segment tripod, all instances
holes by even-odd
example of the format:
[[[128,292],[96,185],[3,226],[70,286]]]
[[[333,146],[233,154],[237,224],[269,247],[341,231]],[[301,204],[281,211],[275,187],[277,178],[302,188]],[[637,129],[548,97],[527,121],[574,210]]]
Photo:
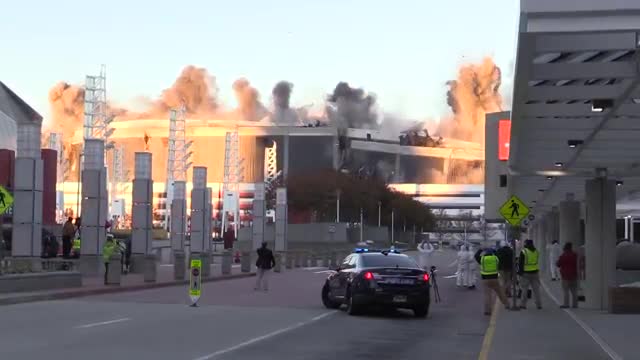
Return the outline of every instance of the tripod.
[[[438,285],[437,284],[436,269],[435,265],[430,268],[430,277],[432,286],[434,293],[434,298],[436,303],[439,303],[441,300],[439,293]]]

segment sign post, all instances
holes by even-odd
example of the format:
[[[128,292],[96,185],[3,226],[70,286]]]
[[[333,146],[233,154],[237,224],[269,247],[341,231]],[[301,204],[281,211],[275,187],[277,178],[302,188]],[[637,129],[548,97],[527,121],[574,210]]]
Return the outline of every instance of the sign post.
[[[197,302],[201,295],[201,277],[202,261],[199,259],[192,259],[190,262],[190,282],[189,295],[192,303],[191,306],[193,307],[197,307]]]
[[[0,215],[3,215],[10,209],[14,202],[14,199],[11,193],[6,189],[2,186],[0,184]]]
[[[0,184],[0,259],[4,258],[4,253],[5,245],[3,236],[4,220],[4,216],[6,212],[12,215],[12,208],[14,199],[10,192],[2,186]]]
[[[512,226],[519,228],[524,219],[526,225],[536,217],[530,214],[530,209],[515,195],[509,198],[500,208],[500,213],[507,222]],[[512,275],[512,310],[518,310],[517,304],[516,271],[515,267],[514,267]],[[515,266],[517,257],[516,250],[517,248],[515,239],[513,239],[513,264]],[[505,223],[505,232],[508,233],[508,225]],[[521,295],[524,296],[528,296],[524,290]]]

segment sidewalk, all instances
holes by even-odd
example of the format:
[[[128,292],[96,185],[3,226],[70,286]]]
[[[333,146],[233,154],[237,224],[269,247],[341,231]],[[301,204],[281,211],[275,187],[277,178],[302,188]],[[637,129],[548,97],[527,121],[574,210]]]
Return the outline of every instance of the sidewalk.
[[[605,312],[585,309],[569,310],[567,314],[575,318],[577,322],[581,323],[586,327],[591,329],[604,345],[609,347],[614,359],[632,359],[639,358],[638,351],[638,344],[640,344],[640,332],[638,331],[640,324],[640,315],[636,314],[612,314]],[[543,283],[554,298],[560,301],[562,300],[562,291],[560,282],[548,282]]]
[[[43,291],[0,294],[0,305],[7,305],[28,302],[54,300],[111,293],[142,290],[149,289],[173,286],[188,285],[188,279],[184,280],[174,280],[173,275],[173,265],[160,265],[157,269],[157,281],[152,283],[144,282],[143,274],[132,274],[122,275],[121,281],[121,285],[104,285],[103,281],[103,277],[82,277],[83,287],[56,289]],[[211,267],[211,276],[203,279],[203,282],[209,282],[233,279],[254,276],[256,273],[241,273],[240,268],[234,264],[230,275],[222,275],[221,264],[213,264]]]
[[[546,285],[541,288],[543,310],[537,310],[533,301],[528,302],[528,310],[512,311],[503,310],[502,306],[495,306],[494,317],[485,337],[485,343],[483,347],[487,347],[487,359],[496,360],[540,359],[553,360],[579,359],[584,360],[616,360],[637,358],[637,349],[633,354],[622,351],[638,344],[626,335],[637,337],[638,333],[631,335],[632,327],[626,327],[625,335],[617,341],[621,347],[614,351],[610,348],[614,343],[608,344],[597,335],[594,330],[604,333],[603,326],[606,327],[607,337],[619,337],[623,329],[618,322],[612,321],[599,323],[597,329],[591,330],[590,325],[586,325],[580,318],[592,316],[592,312],[585,310],[572,311],[560,309],[558,304],[554,301],[544,289]],[[624,320],[631,326],[633,320],[637,322],[640,318]],[[558,283],[553,283],[553,287],[558,287],[555,291],[560,291]],[[587,315],[575,316],[575,313]],[[603,317],[609,315],[597,313]]]

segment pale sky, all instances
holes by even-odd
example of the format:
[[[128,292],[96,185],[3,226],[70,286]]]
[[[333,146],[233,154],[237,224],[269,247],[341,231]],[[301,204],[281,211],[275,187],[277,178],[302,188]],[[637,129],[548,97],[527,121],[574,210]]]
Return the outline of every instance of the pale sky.
[[[44,116],[49,116],[47,96],[49,90],[58,80],[82,85],[85,75],[99,73],[100,64],[107,64],[107,88],[109,100],[121,104],[130,102],[141,96],[154,97],[171,85],[184,66],[191,64],[206,68],[216,77],[223,101],[233,106],[231,83],[239,77],[246,77],[260,92],[263,103],[270,103],[271,89],[278,80],[294,82],[293,105],[318,103],[342,80],[376,94],[384,111],[415,119],[440,116],[447,113],[445,81],[455,77],[457,68],[461,63],[492,55],[505,76],[503,91],[510,92],[512,70],[515,51],[519,1],[515,0],[452,0],[446,1],[424,0],[302,0],[180,0],[114,0],[101,2],[72,0],[24,0],[18,1],[0,0],[3,14],[0,24],[0,78]]]

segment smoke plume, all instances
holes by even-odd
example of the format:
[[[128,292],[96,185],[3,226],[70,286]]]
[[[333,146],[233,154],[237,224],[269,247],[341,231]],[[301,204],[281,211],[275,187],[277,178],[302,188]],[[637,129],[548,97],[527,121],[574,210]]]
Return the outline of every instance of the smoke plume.
[[[248,80],[244,78],[240,78],[233,83],[233,89],[235,93],[238,105],[238,109],[237,110],[239,118],[246,121],[257,121],[263,118],[266,114],[266,109],[259,100],[259,92],[252,86]]]
[[[456,80],[452,80],[448,82],[447,102],[453,112],[453,117],[448,119],[442,119],[439,125],[438,133],[442,136],[456,138],[462,140],[484,143],[484,129],[485,113],[502,111],[502,98],[499,91],[502,79],[500,70],[491,58],[486,58],[479,64],[468,64],[461,67]]]
[[[376,100],[374,95],[365,93],[362,89],[354,88],[350,87],[348,83],[344,82],[339,82],[333,92],[327,98],[328,105],[327,112],[332,122],[343,128],[363,128],[367,129],[378,128],[377,115],[375,111]]]
[[[216,89],[214,83],[213,77],[209,75],[206,69],[193,66],[187,66],[182,72],[171,87],[163,91],[156,105],[160,109],[167,113],[173,108],[177,108],[184,102],[187,114],[197,114],[201,115],[212,114],[216,112],[218,108]]]
[[[292,90],[293,86],[294,85],[286,81],[279,81],[274,87],[272,91],[274,102],[275,107],[283,109],[288,109],[290,106],[290,97]]]
[[[51,120],[50,125],[52,130],[62,134],[64,140],[70,140],[76,130],[83,126],[84,108],[84,89],[64,82],[60,82],[50,89],[49,94],[49,101],[51,113]]]

